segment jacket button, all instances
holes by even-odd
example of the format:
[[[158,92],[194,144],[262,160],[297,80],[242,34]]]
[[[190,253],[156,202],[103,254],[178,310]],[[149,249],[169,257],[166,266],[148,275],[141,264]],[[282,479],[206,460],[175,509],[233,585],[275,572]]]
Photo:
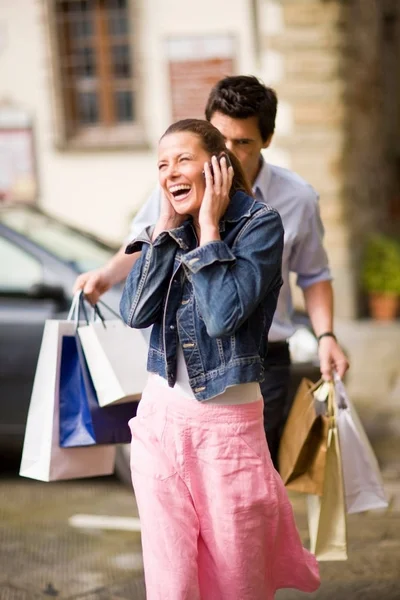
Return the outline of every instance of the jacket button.
[[[169,329],[173,331],[174,329],[175,331],[175,326],[174,325],[170,325]]]

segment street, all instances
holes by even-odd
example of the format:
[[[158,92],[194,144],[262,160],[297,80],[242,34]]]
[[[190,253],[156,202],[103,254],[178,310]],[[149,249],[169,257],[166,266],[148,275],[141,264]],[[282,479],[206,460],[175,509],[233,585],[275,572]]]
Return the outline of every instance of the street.
[[[102,516],[104,524],[109,522],[104,517],[129,517],[121,524],[134,522],[137,511],[132,491],[112,477],[70,482],[42,483],[21,478],[17,476],[18,465],[16,459],[3,454],[0,478],[0,600],[34,600],[52,597],[74,600],[141,600],[145,598],[139,531],[103,528],[90,521],[90,516]],[[307,595],[291,590],[282,590],[276,594],[277,600],[294,600],[304,598],[314,598],[320,600],[400,600],[400,487],[398,474],[392,470],[386,478],[391,504],[387,511],[348,516],[349,561],[321,563],[322,586],[316,594]],[[307,543],[306,517],[302,498],[291,496],[304,543]],[[83,528],[78,523],[85,524],[85,517],[88,525]],[[78,515],[89,515],[79,519]]]

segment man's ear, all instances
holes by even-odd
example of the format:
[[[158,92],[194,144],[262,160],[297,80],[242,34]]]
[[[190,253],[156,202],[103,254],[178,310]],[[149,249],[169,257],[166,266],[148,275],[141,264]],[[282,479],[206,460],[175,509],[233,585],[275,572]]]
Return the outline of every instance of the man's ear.
[[[269,147],[273,137],[273,134],[271,134],[265,141],[263,144],[262,148],[265,149]]]

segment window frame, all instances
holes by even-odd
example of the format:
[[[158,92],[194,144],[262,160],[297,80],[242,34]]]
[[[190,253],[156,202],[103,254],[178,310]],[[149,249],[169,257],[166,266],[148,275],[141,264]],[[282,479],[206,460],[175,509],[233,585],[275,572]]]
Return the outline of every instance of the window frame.
[[[60,53],[57,38],[57,13],[56,0],[45,0],[47,39],[50,50],[50,58],[55,124],[55,147],[61,151],[101,151],[135,149],[148,150],[149,145],[144,127],[143,96],[142,86],[143,78],[140,61],[138,59],[141,53],[141,36],[139,24],[139,0],[127,0],[127,10],[130,26],[127,34],[130,51],[132,70],[130,89],[134,95],[134,100],[136,120],[129,123],[117,123],[110,126],[103,124],[96,126],[80,127],[74,134],[69,134],[67,123],[67,112],[61,77]]]

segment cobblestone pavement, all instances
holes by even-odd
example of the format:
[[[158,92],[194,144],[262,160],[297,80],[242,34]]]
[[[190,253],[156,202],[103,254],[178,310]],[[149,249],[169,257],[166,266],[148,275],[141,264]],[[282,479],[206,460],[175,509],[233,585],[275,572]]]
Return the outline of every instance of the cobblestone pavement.
[[[142,568],[140,534],[132,531],[72,528],[68,519],[76,514],[107,515],[118,517],[137,517],[137,511],[132,491],[113,478],[101,478],[90,480],[48,484],[18,478],[13,472],[0,474],[0,600],[34,600],[52,597],[73,600],[141,600],[145,598]],[[392,506],[385,512],[350,516],[348,522],[349,560],[345,562],[321,563],[322,586],[316,594],[308,595],[290,590],[282,590],[276,595],[277,600],[294,600],[304,598],[314,598],[321,600],[400,600],[400,475],[392,469],[385,478]],[[296,516],[303,540],[307,544],[307,530],[303,499],[292,496]]]

